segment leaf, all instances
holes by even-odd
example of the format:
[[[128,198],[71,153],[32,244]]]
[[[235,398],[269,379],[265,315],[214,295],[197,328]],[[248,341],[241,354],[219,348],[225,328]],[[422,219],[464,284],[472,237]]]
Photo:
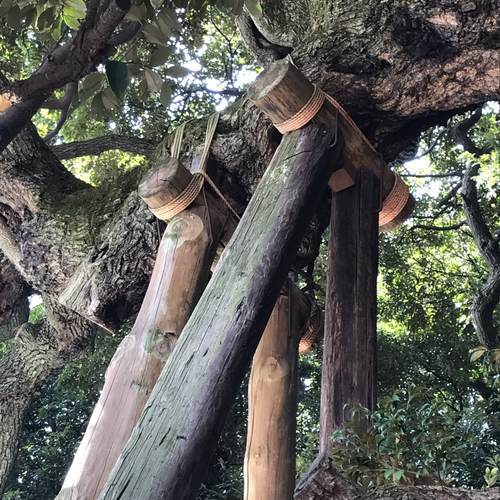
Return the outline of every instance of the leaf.
[[[102,101],[106,109],[113,111],[120,106],[119,100],[117,98],[113,90],[112,89],[108,87],[102,93]]]
[[[66,25],[70,28],[74,30],[78,30],[80,25],[79,19],[68,14],[65,7],[63,11],[63,19]]]
[[[125,17],[126,20],[141,22],[147,17],[147,10],[146,5],[142,4],[140,5],[133,5],[127,13]]]
[[[113,91],[118,98],[122,99],[128,86],[129,80],[128,68],[127,64],[120,61],[108,60],[105,65],[106,75],[110,86]]]
[[[86,5],[84,0],[64,0],[63,4],[71,8],[84,14],[85,14],[86,10]]]
[[[166,107],[170,104],[172,95],[172,89],[169,83],[168,82],[164,82],[161,89],[160,96],[160,101],[162,105]]]
[[[91,106],[91,113],[92,117],[94,117],[98,119],[102,119],[105,115],[105,109],[103,103],[102,97],[102,93],[98,93],[100,94],[95,95],[92,101]]]
[[[262,7],[259,0],[245,0],[245,5],[251,16],[257,19],[261,17],[262,17]]]
[[[176,33],[180,33],[182,27],[179,21],[175,12],[170,9],[166,8],[158,15],[158,23],[160,28],[168,37],[172,32]]]
[[[172,66],[166,70],[166,74],[171,77],[174,78],[182,78],[190,74],[190,70],[184,67],[180,66]]]
[[[162,77],[156,72],[147,68],[145,68],[144,72],[147,85],[150,92],[161,92],[162,87],[163,83]]]
[[[12,28],[18,28],[21,22],[21,13],[20,9],[16,6],[15,6],[9,10],[7,16],[7,24]]]
[[[45,10],[39,9],[37,6],[37,15],[35,18],[34,23],[39,30],[42,31],[50,27],[53,23],[55,19],[55,12],[52,7]]]
[[[85,78],[82,83],[79,92],[79,96],[81,101],[86,100],[92,96],[101,89],[104,81],[104,75],[101,73],[92,73]]]
[[[150,0],[150,2],[153,8],[158,9],[162,6],[164,0]]]
[[[167,41],[167,37],[163,35],[163,34],[159,28],[151,23],[147,23],[143,28],[143,32],[147,40],[151,42],[156,44],[165,45],[166,41]]]
[[[153,51],[151,56],[150,63],[153,67],[161,65],[167,62],[173,52],[170,47],[159,47]]]
[[[478,360],[484,355],[487,350],[484,346],[480,346],[475,348],[470,351],[470,362],[474,362]]]
[[[406,472],[402,469],[397,469],[393,474],[393,478],[398,482],[404,477],[404,472]]]

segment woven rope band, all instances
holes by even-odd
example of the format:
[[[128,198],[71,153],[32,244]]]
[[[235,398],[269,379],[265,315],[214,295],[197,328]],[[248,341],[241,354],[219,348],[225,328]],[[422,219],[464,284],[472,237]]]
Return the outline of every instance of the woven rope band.
[[[283,134],[288,133],[303,127],[309,123],[316,115],[320,110],[326,100],[330,102],[336,110],[357,132],[365,143],[369,146],[371,150],[378,154],[373,146],[342,106],[331,96],[315,85],[311,96],[304,106],[294,115],[285,121],[273,125]]]
[[[200,162],[200,171],[194,174],[185,189],[174,199],[162,206],[155,209],[150,208],[150,211],[158,218],[167,222],[186,209],[196,200],[202,189],[206,180],[212,188],[225,204],[235,217],[239,221],[239,216],[215,184],[210,178],[206,172],[207,162],[210,148],[217,126],[220,114],[215,113],[208,118],[204,147]],[[182,123],[176,130],[174,138],[171,147],[171,156],[178,159],[180,156],[183,136],[186,123]]]
[[[280,123],[273,125],[283,134],[299,129],[311,121],[321,108],[325,100],[325,94],[319,87],[315,86],[314,87],[313,93],[305,105],[294,115],[290,118]]]
[[[391,222],[403,211],[409,199],[410,194],[408,188],[399,175],[395,174],[395,181],[392,189],[384,200],[382,209],[379,214],[379,226],[382,226]]]

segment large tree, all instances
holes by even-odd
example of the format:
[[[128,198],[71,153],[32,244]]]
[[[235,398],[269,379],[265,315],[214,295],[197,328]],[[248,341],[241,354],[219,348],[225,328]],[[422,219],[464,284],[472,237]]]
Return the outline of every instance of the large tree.
[[[15,335],[17,325],[26,317],[26,296],[34,291],[42,294],[50,313],[38,335],[23,328],[16,336],[11,352],[1,360],[1,373],[0,388],[3,396],[1,413],[7,412],[18,423],[39,385],[70,356],[76,356],[93,338],[92,322],[113,331],[137,309],[150,273],[158,242],[157,225],[135,193],[141,167],[97,182],[87,184],[70,173],[60,160],[117,149],[149,157],[161,153],[163,138],[171,129],[157,123],[141,124],[163,102],[195,119],[187,124],[182,154],[188,159],[203,140],[208,104],[202,104],[194,111],[188,107],[213,91],[201,88],[198,79],[182,85],[186,70],[181,65],[203,45],[206,31],[219,40],[208,49],[224,60],[224,68],[211,68],[228,82],[218,93],[237,96],[231,64],[245,51],[221,26],[228,22],[207,2],[142,2],[110,1],[14,2],[0,2],[2,59],[0,89],[0,250],[2,254],[0,315],[1,335]],[[492,1],[452,2],[445,0],[412,0],[401,2],[324,0],[310,1],[282,1],[223,2],[228,15],[234,15],[245,46],[257,65],[266,66],[272,61],[288,56],[309,79],[333,95],[346,108],[388,163],[415,152],[421,131],[499,96],[498,4]],[[281,138],[267,119],[243,97],[224,109],[211,150],[210,168],[222,191],[242,207],[246,205]],[[71,115],[79,119],[78,125],[86,135],[85,118],[94,120],[101,114],[112,114],[121,135],[111,135],[111,126],[101,126],[102,136],[63,145],[64,127],[72,127]],[[325,226],[325,196],[298,254],[295,267],[306,268],[317,256],[319,237]],[[476,313],[478,325],[498,298],[498,251],[486,243],[484,253],[492,270],[484,293],[493,299]],[[473,166],[465,175],[462,189],[475,236],[482,242],[492,238],[475,221]],[[2,427],[0,443],[1,472],[10,468],[18,426]],[[54,130],[48,132],[46,108],[61,113]],[[487,348],[495,345],[488,328],[482,336]],[[156,115],[171,120],[174,111],[161,111]],[[32,118],[46,135],[45,141],[30,122]]]

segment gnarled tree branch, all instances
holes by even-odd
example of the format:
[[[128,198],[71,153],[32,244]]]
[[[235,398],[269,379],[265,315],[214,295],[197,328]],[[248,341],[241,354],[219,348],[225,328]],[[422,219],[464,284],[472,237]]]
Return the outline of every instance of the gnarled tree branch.
[[[146,156],[151,155],[157,146],[154,142],[136,137],[111,134],[87,140],[55,145],[51,146],[52,152],[61,160],[65,160],[78,157],[90,155],[98,155],[106,151],[113,150],[119,150]]]

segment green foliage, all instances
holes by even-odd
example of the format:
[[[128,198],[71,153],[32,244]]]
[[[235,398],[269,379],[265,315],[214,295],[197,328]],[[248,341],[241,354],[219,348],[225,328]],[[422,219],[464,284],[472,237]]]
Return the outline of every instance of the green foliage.
[[[43,303],[41,303],[37,305],[30,309],[29,317],[28,321],[35,324],[41,322],[46,316],[46,311],[44,306]]]
[[[3,498],[13,500],[53,499],[59,490],[62,480],[84,431],[91,412],[97,400],[104,378],[104,373],[123,333],[119,336],[112,336],[105,332],[98,334],[94,350],[83,358],[70,363],[52,380],[41,389],[40,395],[29,410],[23,431],[22,442],[14,469]]]
[[[372,413],[357,407],[357,413],[370,420],[371,426],[368,432],[358,432],[354,424],[335,431],[332,437],[334,446],[332,454],[337,467],[345,472],[366,489],[384,484],[402,482],[416,484],[448,484],[481,487],[487,464],[491,464],[495,448],[492,439],[494,432],[482,405],[460,411],[450,405],[442,394],[434,394],[421,386],[410,391],[401,391],[382,399],[377,410]],[[489,477],[493,480],[494,473],[490,467]]]

